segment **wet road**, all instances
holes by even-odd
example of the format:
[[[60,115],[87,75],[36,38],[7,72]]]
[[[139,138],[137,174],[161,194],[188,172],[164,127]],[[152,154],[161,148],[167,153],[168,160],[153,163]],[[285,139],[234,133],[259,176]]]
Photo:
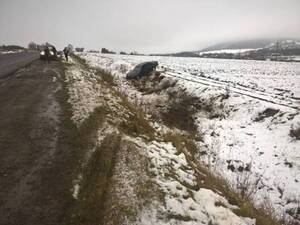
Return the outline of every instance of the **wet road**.
[[[68,119],[62,107],[64,95],[60,94],[62,89],[60,83],[63,78],[64,69],[62,63],[58,61],[48,63],[37,60],[28,66],[19,70],[5,78],[0,79],[0,225],[53,225],[68,224],[68,212],[74,200],[72,196],[73,179],[78,175],[74,172],[78,163],[73,145],[73,139],[71,128],[66,126]],[[28,62],[36,57],[35,54],[25,54],[20,58],[20,63]],[[14,61],[18,56],[12,56]]]
[[[31,63],[39,58],[39,53],[37,52],[22,52],[20,53],[16,53],[6,54],[0,55],[0,79],[3,78],[4,78],[10,75],[19,69]]]

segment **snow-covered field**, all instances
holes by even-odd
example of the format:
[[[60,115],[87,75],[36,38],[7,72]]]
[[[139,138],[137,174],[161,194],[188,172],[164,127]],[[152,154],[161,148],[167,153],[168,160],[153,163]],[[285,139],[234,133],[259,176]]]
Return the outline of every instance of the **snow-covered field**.
[[[277,103],[293,107],[300,107],[300,63],[292,63],[268,61],[240,60],[216,59],[183,58],[171,57],[130,56],[113,55],[89,54],[89,58],[95,63],[104,63],[104,61],[100,62],[102,57],[108,57],[112,60],[117,61],[122,61],[130,66],[135,65],[140,62],[155,60],[159,61],[159,65],[166,68],[168,74],[181,79],[191,80],[192,82],[209,86],[222,87],[230,87],[231,91]]]
[[[81,56],[85,58],[90,65],[110,70],[124,86],[124,91],[130,96],[133,92],[125,78],[127,72],[140,62],[156,60],[160,63],[158,69],[166,76],[178,80],[177,85],[183,88],[203,101],[221,106],[220,116],[209,117],[203,112],[197,113],[195,117],[199,131],[204,137],[204,147],[207,151],[202,160],[211,165],[214,170],[222,174],[234,183],[242,176],[247,176],[250,181],[257,182],[255,196],[258,203],[270,199],[271,203],[280,211],[284,210],[288,214],[295,214],[295,210],[300,206],[300,142],[290,135],[291,130],[300,127],[300,63],[255,61],[183,58],[137,56],[105,55],[90,53],[82,53]],[[228,99],[220,99],[219,95],[229,93]]]

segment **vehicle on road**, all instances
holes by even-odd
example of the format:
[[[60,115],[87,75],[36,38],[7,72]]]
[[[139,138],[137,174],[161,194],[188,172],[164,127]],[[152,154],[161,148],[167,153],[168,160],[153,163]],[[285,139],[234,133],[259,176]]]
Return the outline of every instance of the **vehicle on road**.
[[[57,58],[57,51],[55,47],[53,46],[49,46],[45,47],[41,52],[40,50],[40,59],[43,60],[56,60]]]

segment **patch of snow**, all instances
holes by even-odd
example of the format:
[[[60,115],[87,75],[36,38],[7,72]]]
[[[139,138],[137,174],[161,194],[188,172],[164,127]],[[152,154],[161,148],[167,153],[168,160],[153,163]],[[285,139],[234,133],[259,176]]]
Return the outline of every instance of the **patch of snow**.
[[[12,51],[0,51],[0,54],[6,54],[19,53],[25,51],[23,50],[14,50]]]
[[[73,193],[72,194],[73,198],[77,200],[78,199],[78,195],[80,190],[80,184],[79,183],[75,183],[73,187]]]
[[[151,170],[156,176],[156,181],[165,193],[165,207],[164,212],[171,221],[163,224],[175,224],[176,219],[182,220],[180,224],[211,224],[234,225],[244,224],[246,225],[255,224],[255,220],[248,218],[247,219],[236,216],[230,209],[237,207],[230,205],[226,199],[218,194],[210,190],[201,188],[197,191],[197,178],[194,171],[189,166],[183,153],[178,154],[176,149],[172,145],[171,143],[160,143],[155,141],[149,145],[147,151],[151,160],[152,165]]]
[[[253,51],[257,50],[259,49],[254,49],[251,48],[247,49],[228,49],[216,50],[208,51],[200,52],[199,54],[200,56],[206,54],[220,54],[224,53],[231,54],[237,54]]]
[[[69,97],[68,101],[72,106],[73,110],[73,114],[72,118],[78,127],[89,115],[93,112],[95,108],[104,104],[103,94],[101,91],[100,85],[97,85],[97,79],[95,75],[91,71],[87,71],[83,69],[75,63],[71,59],[69,68],[66,72],[66,78],[65,82],[67,85],[68,93]]]

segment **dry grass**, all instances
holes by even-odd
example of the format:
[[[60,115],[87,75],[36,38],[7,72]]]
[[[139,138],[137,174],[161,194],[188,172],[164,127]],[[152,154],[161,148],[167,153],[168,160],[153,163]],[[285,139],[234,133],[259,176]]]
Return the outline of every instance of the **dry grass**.
[[[290,136],[296,139],[296,140],[300,140],[300,127],[296,128],[293,128],[293,126],[290,130]]]
[[[97,80],[107,88],[110,89],[113,95],[121,100],[119,103],[129,112],[129,118],[120,123],[119,126],[120,131],[121,131],[128,135],[136,137],[136,136],[145,135],[149,140],[153,140],[155,135],[155,130],[151,126],[148,121],[145,117],[145,114],[141,108],[137,107],[130,103],[126,97],[115,88],[116,84],[113,75],[107,71],[96,67],[95,72],[101,79]],[[73,57],[83,66],[88,67],[85,60],[78,56],[74,55]],[[123,119],[125,118],[120,118]]]
[[[186,222],[191,221],[195,221],[193,218],[187,215],[185,216],[178,214],[168,214],[167,217],[169,219],[175,219],[177,221],[182,221]]]
[[[265,109],[262,113],[261,111],[254,120],[254,122],[259,122],[264,120],[265,118],[272,117],[278,113],[279,111],[278,109],[269,108]]]
[[[104,222],[106,224],[123,224],[125,220],[129,224],[136,224],[139,218],[138,216],[142,209],[147,207],[156,201],[164,201],[164,195],[155,182],[151,179],[152,175],[149,170],[150,166],[150,161],[148,157],[144,155],[140,148],[136,146],[136,144],[127,139],[123,139],[121,142],[121,149],[118,153],[114,173],[111,179],[110,184],[105,201]],[[130,184],[133,189],[129,190],[125,187]],[[119,165],[124,165],[126,162],[126,169]],[[124,194],[131,197],[123,198]],[[122,196],[122,200],[120,200],[120,196]]]
[[[82,170],[82,181],[77,203],[73,208],[73,218],[71,224],[77,225],[78,224],[86,225],[103,224],[105,219],[104,213],[106,208],[109,208],[111,203],[107,201],[107,192],[113,184],[111,178],[115,164],[117,153],[121,147],[120,146],[122,134],[136,137],[143,136],[148,139],[153,139],[155,135],[155,131],[151,126],[145,117],[145,115],[141,109],[132,105],[122,94],[115,89],[115,83],[112,75],[103,70],[97,69],[96,73],[99,77],[98,81],[100,85],[110,91],[116,99],[119,99],[116,104],[120,104],[130,116],[125,121],[123,117],[118,119],[123,119],[121,123],[117,122],[110,125],[117,126],[121,134],[113,134],[106,137],[100,146],[96,146],[97,140],[97,132],[99,128],[107,118],[108,115],[113,116],[109,108],[100,107],[96,108],[77,130],[76,141],[79,147],[83,150],[95,149],[88,162],[85,163],[85,167]],[[142,199],[146,204],[151,201],[154,189],[153,184],[149,182],[139,184],[135,187],[138,198]],[[120,204],[117,210],[119,216],[115,220],[119,218],[126,218],[132,221],[137,218],[137,211],[133,208],[127,207]],[[85,61],[78,56],[74,56],[76,61],[83,67],[89,68]],[[114,116],[119,117],[118,112]]]
[[[177,98],[172,98],[171,101],[168,106],[166,111],[161,114],[162,119],[165,124],[171,127],[174,127],[181,130],[189,131],[193,131],[197,130],[197,128],[194,122],[194,113],[196,112],[196,108],[194,104],[197,100],[195,99],[196,98],[185,93],[184,93],[180,96],[175,97]]]
[[[83,180],[81,186],[80,192],[78,198],[78,202],[77,207],[75,211],[72,224],[78,224],[95,225],[102,224],[103,215],[105,198],[106,191],[109,185],[109,181],[114,167],[116,153],[120,147],[120,136],[114,133],[105,137],[101,145],[97,147],[83,171]]]
[[[62,109],[62,126],[66,128],[69,132],[64,135],[67,140],[73,148],[73,153],[76,159],[74,162],[67,162],[68,164],[72,163],[76,163],[76,170],[72,171],[74,180],[77,178],[78,174],[83,173],[83,178],[80,191],[78,198],[78,201],[74,201],[68,208],[66,214],[70,212],[70,215],[66,215],[66,224],[84,224],[88,225],[99,224],[99,209],[101,209],[101,201],[98,200],[102,198],[107,175],[112,167],[110,164],[110,158],[111,148],[116,149],[113,140],[114,138],[109,137],[101,149],[97,147],[91,158],[87,163],[84,160],[87,151],[96,147],[95,141],[98,128],[101,126],[107,114],[107,110],[101,107],[95,109],[94,111],[84,123],[78,128],[71,119],[72,117],[72,107],[68,100],[69,98],[66,83],[64,82],[65,78],[65,73],[61,73],[62,77],[61,83],[62,87],[57,93],[57,97]],[[108,150],[102,152],[102,148]]]
[[[95,147],[95,146],[97,135],[98,128],[101,126],[109,112],[107,108],[101,107],[97,107],[81,125],[78,130],[79,132],[79,136],[76,140],[81,143],[82,148],[89,149],[91,149]]]
[[[98,75],[101,79],[101,80],[105,82],[106,84],[107,85],[111,87],[115,87],[116,85],[113,75],[107,71],[99,68],[96,68],[96,75]]]
[[[71,56],[74,60],[78,62],[80,66],[81,65],[84,69],[85,67],[85,69],[89,67],[87,61],[83,58],[82,58],[75,54],[71,54]]]
[[[149,140],[153,140],[155,137],[155,131],[148,121],[145,116],[145,114],[141,108],[135,106],[127,100],[128,99],[119,92],[115,91],[115,95],[119,97],[121,100],[120,104],[130,112],[129,117],[127,120],[122,122],[119,127],[121,131],[125,133],[130,136],[134,136],[135,137],[143,135],[147,137],[148,137]]]

